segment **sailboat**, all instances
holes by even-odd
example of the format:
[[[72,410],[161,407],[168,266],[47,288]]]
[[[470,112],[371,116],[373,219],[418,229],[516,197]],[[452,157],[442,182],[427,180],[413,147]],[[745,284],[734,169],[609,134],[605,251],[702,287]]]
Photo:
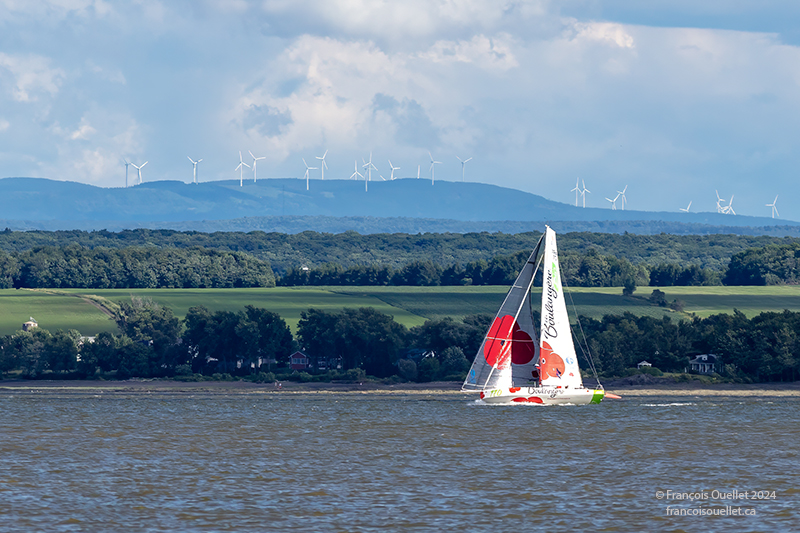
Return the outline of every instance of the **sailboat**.
[[[606,393],[600,385],[593,389],[586,388],[583,384],[567,313],[559,266],[555,232],[547,226],[545,231],[508,293],[485,337],[462,387],[463,391],[480,391],[480,398],[487,403],[577,404],[600,403],[604,397],[620,398]],[[538,342],[531,309],[531,289],[539,267],[540,258],[542,266],[543,290],[542,289],[540,336]]]

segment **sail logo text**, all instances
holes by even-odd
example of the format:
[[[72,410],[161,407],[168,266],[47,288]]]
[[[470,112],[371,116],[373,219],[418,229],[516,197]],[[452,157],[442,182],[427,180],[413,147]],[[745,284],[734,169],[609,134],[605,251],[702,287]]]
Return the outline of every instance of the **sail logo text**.
[[[555,326],[554,305],[554,300],[558,298],[558,293],[555,287],[555,268],[547,270],[545,283],[546,285],[546,302],[543,306],[544,314],[542,327],[542,334],[550,338],[558,338],[558,333]]]

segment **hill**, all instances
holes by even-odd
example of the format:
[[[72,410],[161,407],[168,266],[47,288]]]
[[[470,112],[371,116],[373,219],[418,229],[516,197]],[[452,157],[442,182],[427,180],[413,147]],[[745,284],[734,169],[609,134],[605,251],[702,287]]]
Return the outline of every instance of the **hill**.
[[[549,221],[558,231],[590,231],[652,233],[747,233],[795,236],[800,230],[800,223],[782,220],[778,226],[772,218],[723,215],[718,213],[651,212],[577,207],[549,200],[537,195],[494,185],[441,181],[432,186],[428,180],[405,179],[383,182],[371,182],[367,193],[363,183],[346,180],[313,180],[307,192],[305,181],[296,179],[274,179],[245,183],[242,188],[236,180],[190,184],[174,181],[159,181],[128,188],[102,188],[84,184],[33,178],[0,178],[0,223],[12,229],[119,229],[142,227],[208,231],[255,230],[296,232],[307,230],[338,232],[356,228],[362,233],[444,231],[502,231],[512,233],[531,230]]]

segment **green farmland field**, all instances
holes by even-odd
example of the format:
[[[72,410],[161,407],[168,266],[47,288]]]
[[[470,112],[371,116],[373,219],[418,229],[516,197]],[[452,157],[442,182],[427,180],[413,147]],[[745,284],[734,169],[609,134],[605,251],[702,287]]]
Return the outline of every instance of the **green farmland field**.
[[[222,310],[238,311],[248,304],[278,312],[294,330],[302,312],[311,307],[328,310],[362,307],[371,307],[394,316],[395,320],[409,327],[422,324],[427,319],[449,316],[457,318],[476,313],[494,314],[504,299],[507,287],[313,287],[258,289],[159,289],[95,290],[76,289],[52,292],[31,290],[0,289],[0,334],[8,334],[20,329],[23,322],[34,316],[40,326],[50,330],[74,328],[87,335],[116,330],[115,324],[101,308],[82,297],[91,295],[117,303],[130,300],[132,295],[147,297],[172,309],[177,316],[182,318],[191,306],[203,305],[213,311]],[[668,302],[678,298],[686,303],[685,311],[703,317],[718,313],[731,313],[735,307],[750,317],[764,311],[800,310],[800,286],[772,286],[764,287],[664,287]],[[639,315],[683,317],[688,315],[649,305],[646,299],[654,288],[641,286],[633,297],[622,297],[620,288],[571,288],[567,301],[569,312],[599,318],[606,314],[620,314],[626,311]]]

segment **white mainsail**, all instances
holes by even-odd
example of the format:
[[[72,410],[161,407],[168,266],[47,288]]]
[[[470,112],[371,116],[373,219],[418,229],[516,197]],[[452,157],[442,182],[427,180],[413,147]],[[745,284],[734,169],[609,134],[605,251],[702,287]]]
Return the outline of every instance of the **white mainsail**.
[[[557,386],[575,388],[583,386],[572,337],[561,280],[555,232],[547,226],[545,235],[543,271],[543,279],[540,351],[539,365],[542,386]]]

